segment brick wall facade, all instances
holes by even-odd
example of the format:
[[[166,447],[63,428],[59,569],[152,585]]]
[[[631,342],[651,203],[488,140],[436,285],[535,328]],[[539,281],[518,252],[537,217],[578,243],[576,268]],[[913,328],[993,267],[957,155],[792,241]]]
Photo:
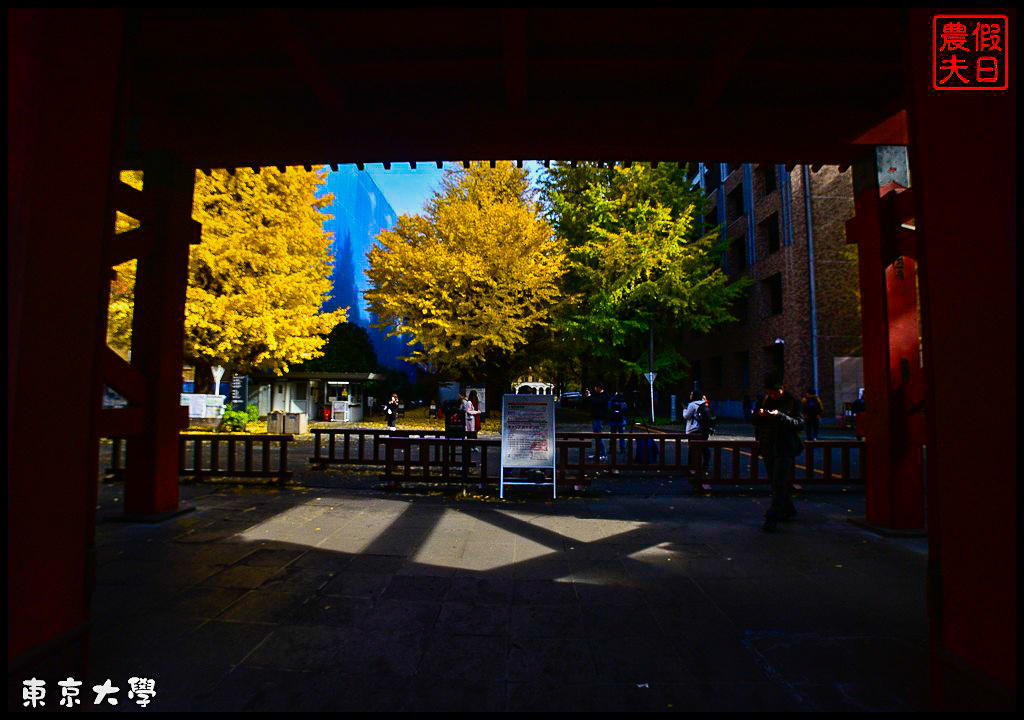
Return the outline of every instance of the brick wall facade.
[[[726,198],[725,232],[731,245],[723,266],[731,276],[745,275],[754,281],[738,314],[739,320],[708,333],[687,332],[685,353],[692,363],[693,377],[712,401],[740,401],[745,391],[755,398],[765,376],[780,359],[785,382],[795,392],[801,392],[814,384],[808,239],[802,165],[787,171],[780,166],[739,166],[731,166],[720,192],[715,184],[706,187],[712,208]],[[834,397],[833,358],[859,355],[861,339],[856,251],[845,240],[845,223],[854,213],[851,170],[839,174],[837,166],[826,166],[810,171],[815,300],[817,325],[818,390],[828,416],[840,413],[843,399]],[[711,209],[705,216],[713,220],[716,211]]]

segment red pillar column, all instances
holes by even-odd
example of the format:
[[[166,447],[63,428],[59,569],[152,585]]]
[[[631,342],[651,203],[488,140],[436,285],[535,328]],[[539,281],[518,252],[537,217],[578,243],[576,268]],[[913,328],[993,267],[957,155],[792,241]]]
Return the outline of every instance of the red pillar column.
[[[934,698],[939,709],[1016,709],[1016,523],[1017,375],[1016,354],[1017,138],[1015,8],[1000,9],[999,14],[1009,16],[1008,91],[937,91],[932,88],[932,12],[922,9],[908,10],[912,105],[908,110],[911,168],[915,183],[924,351],[929,545],[929,614],[931,618]]]
[[[178,442],[182,425],[181,399],[184,329],[183,323],[188,277],[189,244],[197,238],[196,223],[191,219],[194,178],[194,170],[166,157],[153,159],[144,169],[143,192],[147,199],[147,217],[142,229],[153,237],[152,251],[138,260],[133,321],[132,364],[145,378],[145,415],[142,435],[132,438],[126,466],[125,513],[130,516],[150,516],[176,512],[179,507]]]
[[[94,385],[104,307],[99,288],[109,273],[102,254],[103,242],[111,227],[109,194],[114,148],[118,72],[121,65],[123,17],[117,10],[13,9],[8,12],[8,353],[7,535],[8,545],[8,660],[9,698],[20,697],[21,682],[31,677],[81,677],[86,644],[90,577],[87,548],[95,530],[95,490],[98,479],[98,447],[89,424],[99,399]],[[56,452],[53,430],[60,434]]]
[[[866,458],[866,519],[868,523],[889,528],[896,527],[892,501],[893,467],[893,442],[890,387],[889,383],[890,351],[888,340],[889,311],[885,269],[887,264],[882,232],[878,172],[875,152],[873,148],[852,168],[855,199],[855,216],[847,222],[847,240],[857,244],[861,301],[865,403],[866,412],[864,430],[867,445]]]
[[[890,456],[891,477],[887,507],[891,527],[914,529],[924,528],[924,487],[921,462],[922,434],[918,428],[921,420],[921,399],[918,395],[921,388],[921,359],[916,284],[916,263],[911,257],[901,256],[885,269],[888,318],[888,347],[889,365],[887,378],[890,397]]]

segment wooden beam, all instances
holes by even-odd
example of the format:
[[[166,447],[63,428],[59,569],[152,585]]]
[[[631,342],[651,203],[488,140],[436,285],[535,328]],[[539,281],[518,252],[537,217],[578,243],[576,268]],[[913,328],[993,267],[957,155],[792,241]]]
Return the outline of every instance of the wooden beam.
[[[110,438],[138,436],[142,434],[145,427],[144,423],[145,413],[144,408],[101,409],[97,416],[97,436]]]
[[[145,379],[137,369],[123,359],[107,346],[103,346],[100,352],[101,374],[104,384],[109,386],[125,398],[132,405],[140,406],[144,405],[146,396]]]
[[[152,242],[150,236],[146,233],[144,228],[140,227],[114,236],[106,240],[104,244],[104,262],[110,266],[115,266],[132,259],[147,256],[152,250]]]

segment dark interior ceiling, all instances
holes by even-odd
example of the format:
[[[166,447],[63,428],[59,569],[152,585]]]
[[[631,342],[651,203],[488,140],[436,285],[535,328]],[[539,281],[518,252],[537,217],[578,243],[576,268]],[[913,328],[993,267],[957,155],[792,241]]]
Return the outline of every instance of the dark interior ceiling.
[[[558,9],[140,10],[127,13],[123,83],[124,167],[136,165],[150,151],[170,150],[198,167],[359,162],[514,159],[626,160],[849,163],[858,152],[852,141],[905,107],[906,11],[899,9]]]

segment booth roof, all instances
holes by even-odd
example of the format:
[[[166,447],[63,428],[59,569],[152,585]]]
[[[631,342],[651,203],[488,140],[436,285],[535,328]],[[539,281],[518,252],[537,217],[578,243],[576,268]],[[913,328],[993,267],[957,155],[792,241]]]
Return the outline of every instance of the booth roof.
[[[327,372],[299,372],[295,373],[287,373],[281,377],[271,373],[252,373],[248,376],[254,380],[278,380],[282,381],[303,380],[328,380],[351,381],[361,381],[382,380],[386,379],[386,375],[375,373],[349,373]]]

